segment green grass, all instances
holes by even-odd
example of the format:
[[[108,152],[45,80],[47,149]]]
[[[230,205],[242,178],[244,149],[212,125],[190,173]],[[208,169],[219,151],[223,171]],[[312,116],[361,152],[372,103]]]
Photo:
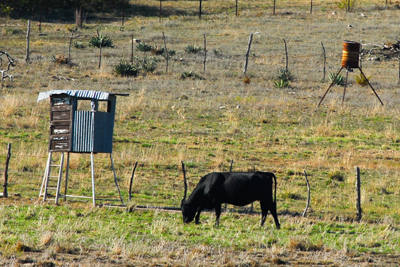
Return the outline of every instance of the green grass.
[[[113,39],[115,48],[103,50],[102,68],[98,69],[98,48],[71,49],[71,66],[51,63],[51,55],[66,55],[69,32],[64,24],[44,23],[41,30],[46,34],[38,36],[37,27],[32,27],[32,64],[24,64],[26,20],[9,20],[3,32],[2,44],[19,64],[9,72],[14,76],[14,83],[4,79],[0,84],[0,174],[4,169],[7,143],[12,143],[12,155],[9,172],[11,197],[0,204],[0,264],[10,259],[23,260],[28,257],[38,260],[29,249],[40,252],[44,259],[72,261],[67,255],[100,257],[104,251],[108,260],[120,260],[128,264],[148,263],[207,266],[270,265],[276,257],[292,264],[342,264],[337,258],[347,257],[346,266],[368,262],[367,257],[390,264],[390,254],[399,253],[398,212],[400,171],[397,57],[379,62],[363,61],[365,75],[373,75],[373,85],[385,103],[382,108],[369,88],[355,84],[354,73],[350,73],[345,102],[341,106],[342,88],[333,87],[320,108],[315,107],[330,83],[321,83],[321,40],[327,49],[329,73],[339,70],[343,39],[362,40],[364,44],[398,40],[391,20],[398,15],[394,9],[382,10],[372,2],[363,3],[359,10],[369,15],[367,21],[356,12],[345,14],[329,2],[316,1],[313,16],[298,6],[307,2],[279,6],[278,16],[272,16],[266,8],[272,8],[269,4],[258,2],[243,2],[239,16],[235,18],[227,2],[208,1],[205,6],[206,13],[200,22],[195,14],[199,3],[195,1],[163,1],[171,15],[158,22],[157,1],[150,1],[149,17],[129,17],[122,32],[120,22],[101,22],[89,21],[75,41],[86,43],[98,30]],[[131,213],[124,209],[92,208],[90,202],[60,199],[60,207],[37,200],[47,157],[49,114],[48,101],[36,102],[38,93],[54,89],[85,89],[129,93],[130,97],[118,97],[114,136],[113,158],[122,196],[127,202],[129,181],[135,161],[139,161],[134,180]],[[270,215],[264,228],[259,227],[260,214],[242,214],[246,209],[228,206],[232,212],[223,214],[220,228],[214,228],[214,214],[205,212],[201,218],[203,225],[183,225],[180,213],[134,209],[135,205],[179,206],[183,195],[181,161],[185,161],[190,193],[202,176],[213,171],[228,171],[233,158],[233,171],[273,171],[278,177],[277,205],[282,227],[280,231],[275,230]],[[153,47],[163,47],[162,31],[165,33],[167,47],[177,52],[170,60],[167,74],[164,60],[157,61],[157,68],[150,73],[142,72],[136,77],[122,77],[114,74],[113,69],[123,58],[130,59],[130,31],[143,42]],[[72,154],[70,165],[70,179],[68,189],[71,194],[91,195],[90,170],[90,155]],[[108,155],[96,154],[95,158],[96,174],[96,191],[100,197],[118,198]],[[282,38],[288,41],[289,67],[295,78],[288,88],[275,88],[276,70],[285,66]],[[356,224],[355,189],[355,166],[361,168],[363,219]],[[242,71],[249,33],[256,31],[262,34],[254,36],[249,63],[250,83],[244,85]],[[187,46],[203,47],[204,30],[207,38],[207,61],[205,73],[203,69],[204,51],[190,55],[184,51]],[[302,170],[307,171],[311,187],[311,209],[305,218],[300,217],[306,205],[307,189]],[[309,256],[312,251],[325,255],[326,261]],[[177,9],[186,10],[185,16],[173,15]],[[211,8],[231,13],[210,13]],[[145,55],[134,47],[134,56]],[[259,203],[254,203],[254,212],[260,212]],[[349,23],[356,25],[351,31],[347,27]],[[343,180],[334,178],[338,173]],[[85,264],[83,256],[78,261]]]

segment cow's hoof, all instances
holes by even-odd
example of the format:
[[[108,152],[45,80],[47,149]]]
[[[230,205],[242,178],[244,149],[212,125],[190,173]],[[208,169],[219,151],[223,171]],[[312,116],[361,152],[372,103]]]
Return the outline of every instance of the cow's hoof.
[[[276,225],[277,230],[278,229],[281,229],[280,225]]]
[[[196,221],[195,224],[201,224],[201,222],[200,221]]]

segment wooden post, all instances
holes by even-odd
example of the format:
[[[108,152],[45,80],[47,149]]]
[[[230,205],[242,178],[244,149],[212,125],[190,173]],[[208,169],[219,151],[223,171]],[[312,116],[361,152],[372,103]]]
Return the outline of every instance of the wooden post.
[[[40,5],[39,10],[40,14],[39,21],[39,33],[41,33],[41,29],[42,15],[43,12],[42,11],[43,7],[42,9],[43,1],[40,1]]]
[[[99,55],[99,63],[98,67],[100,70],[101,66],[101,62],[102,52],[101,54],[102,50],[101,52],[102,48],[102,42],[103,38],[100,38],[99,30],[97,30],[97,32],[99,39],[99,43],[100,47],[98,48],[100,48]]]
[[[160,0],[159,16],[159,22],[161,22],[162,12],[162,0]]]
[[[305,177],[307,185],[308,191],[307,204],[305,209],[302,215],[304,218],[306,215],[306,213],[308,209],[310,202],[310,187],[309,180],[308,180],[306,171],[304,170]]]
[[[273,3],[273,15],[275,15],[276,5],[276,0],[274,0]]]
[[[357,202],[356,206],[357,210],[357,221],[360,221],[362,217],[361,199],[361,192],[360,188],[361,186],[360,175],[360,171],[359,167],[356,167],[356,182],[357,198]]]
[[[129,189],[129,201],[131,201],[131,197],[132,185],[133,181],[136,168],[138,164],[137,160],[134,166],[130,180]]]
[[[251,45],[253,37],[253,33],[251,33],[249,39],[246,55],[245,65],[244,66],[243,73],[246,75],[248,65],[248,61]]]
[[[287,44],[285,39],[283,39],[285,45],[285,49],[286,61],[286,72],[288,72],[288,57]]]
[[[164,50],[166,61],[166,73],[168,73],[168,64],[169,60],[168,62],[169,56],[168,51],[166,45],[166,41],[165,36],[163,31],[162,35],[163,33],[164,46]]]
[[[134,44],[133,45],[134,42],[133,37],[134,37],[132,33],[131,38],[131,64],[133,64],[133,58],[134,58],[133,54]]]
[[[399,71],[399,76],[398,85],[400,85],[400,52],[398,55]]]
[[[29,45],[30,29],[30,20],[28,20],[27,32],[26,39],[27,44],[26,49],[26,53],[25,62],[28,63],[29,63]]]
[[[235,13],[237,17],[238,15],[238,0],[236,0],[236,13]]]
[[[310,9],[310,14],[312,14],[313,5],[313,1],[311,0]]]
[[[323,42],[321,42],[322,47],[323,51],[323,57],[324,61],[323,66],[323,82],[325,82],[326,72],[326,52]]]
[[[187,191],[187,182],[186,175],[185,166],[183,161],[181,161],[183,174],[184,178],[184,196],[182,200],[183,201],[181,202],[186,201]]]
[[[71,46],[73,37],[73,33],[71,33],[70,42],[69,42],[68,57],[68,63],[71,64],[71,57],[70,54],[71,56],[70,50],[71,52]]]
[[[122,26],[124,26],[125,11],[125,0],[123,0],[122,3]]]
[[[230,172],[232,172],[233,164],[234,162],[232,158],[230,168]]]
[[[5,181],[3,187],[3,197],[6,198],[8,197],[7,187],[8,185],[8,168],[11,155],[11,143],[8,143],[8,151],[6,161],[6,165],[5,169],[4,176]]]
[[[201,19],[202,11],[202,0],[199,0],[199,19]]]
[[[204,34],[204,54],[203,69],[205,75],[206,69],[206,59],[207,55],[206,42],[206,34]]]

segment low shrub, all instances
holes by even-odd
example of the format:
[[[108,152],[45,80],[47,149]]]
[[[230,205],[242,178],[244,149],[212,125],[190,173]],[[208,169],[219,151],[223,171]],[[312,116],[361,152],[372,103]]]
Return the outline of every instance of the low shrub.
[[[153,47],[150,45],[146,43],[139,43],[137,47],[137,51],[138,50],[142,52],[148,52],[153,50]]]
[[[139,72],[137,65],[129,64],[131,63],[124,61],[126,60],[121,60],[119,64],[117,64],[114,68],[114,73],[121,76],[134,76],[134,77],[138,76]]]
[[[357,84],[362,85],[360,86],[364,86],[368,85],[368,82],[371,78],[371,76],[367,77],[367,78],[363,75],[361,73],[358,75],[356,75],[355,79]]]
[[[192,45],[188,45],[185,49],[186,54],[187,53],[191,53],[195,54],[201,51],[202,51],[202,47],[196,47]]]

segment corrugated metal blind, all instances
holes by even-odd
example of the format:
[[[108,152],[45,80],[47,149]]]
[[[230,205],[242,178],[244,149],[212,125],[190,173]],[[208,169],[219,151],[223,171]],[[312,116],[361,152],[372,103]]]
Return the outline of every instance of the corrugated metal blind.
[[[94,132],[92,112],[90,111],[76,111],[75,115],[75,119],[73,135],[73,141],[72,152],[93,152],[93,134]]]

